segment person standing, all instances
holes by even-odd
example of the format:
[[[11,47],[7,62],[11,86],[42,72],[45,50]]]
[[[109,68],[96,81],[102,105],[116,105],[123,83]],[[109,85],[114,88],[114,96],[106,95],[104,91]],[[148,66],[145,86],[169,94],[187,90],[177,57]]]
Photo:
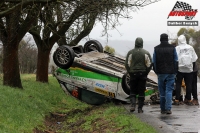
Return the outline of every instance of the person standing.
[[[145,97],[145,93],[147,76],[150,71],[152,67],[152,59],[149,53],[149,52],[144,49],[143,48],[143,39],[139,37],[135,39],[135,48],[129,51],[127,54],[125,62],[125,67],[127,71],[130,76],[130,99],[131,105],[130,112],[134,112],[136,107],[136,95],[138,95],[138,113],[143,113],[143,110],[142,110],[144,103]]]
[[[180,93],[182,80],[184,79],[186,87],[186,95],[184,101],[184,103],[188,105],[192,105],[191,94],[192,90],[193,74],[193,65],[196,61],[198,58],[194,50],[194,48],[186,43],[186,39],[184,35],[180,35],[178,38],[178,47],[177,45],[176,49],[178,56],[178,70],[176,84],[176,97],[174,103],[175,105],[179,105],[179,103]]]
[[[192,94],[193,98],[192,103],[194,105],[199,105],[197,91],[197,81],[198,67],[196,62],[192,64],[194,65],[193,75],[192,88]]]
[[[184,105],[184,99],[186,95],[186,88],[185,83],[183,78],[182,82],[181,89],[180,93],[179,104]],[[175,77],[175,82],[174,86],[173,97],[175,97],[176,93],[175,90],[176,92],[176,79]],[[172,43],[172,44],[175,48],[177,45],[177,43]],[[173,106],[175,103],[172,103]],[[174,101],[175,99],[172,100]]]
[[[160,102],[161,114],[170,114],[172,113],[171,109],[172,105],[172,93],[174,89],[175,77],[177,72],[178,66],[178,58],[176,50],[174,46],[168,43],[168,35],[164,33],[160,35],[160,39],[161,43],[155,47],[154,46],[153,61],[153,68],[158,77],[158,86],[160,97]]]

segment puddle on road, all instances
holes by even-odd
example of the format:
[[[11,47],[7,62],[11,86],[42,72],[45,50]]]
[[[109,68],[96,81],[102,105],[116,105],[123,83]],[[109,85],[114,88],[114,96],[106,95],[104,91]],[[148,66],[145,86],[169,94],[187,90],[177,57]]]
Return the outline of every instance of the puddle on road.
[[[167,120],[178,119],[180,117],[165,115],[167,116],[162,115],[164,116],[160,116],[159,119],[163,121]]]
[[[182,124],[172,124],[170,125],[177,126],[182,126]]]
[[[172,116],[166,115],[168,116],[160,116],[159,119],[164,122],[168,125],[172,126],[176,129],[181,131],[183,131],[179,133],[200,133],[200,132],[194,132],[195,128],[194,126],[194,129],[192,125],[191,125],[188,127],[185,126],[185,122],[184,125],[182,122],[178,121],[175,122],[179,122],[177,123],[173,123],[176,121],[173,120],[178,119],[180,118],[178,117]]]
[[[183,133],[200,133],[198,132],[180,132]]]
[[[153,106],[150,108],[155,109],[161,108],[158,106]]]

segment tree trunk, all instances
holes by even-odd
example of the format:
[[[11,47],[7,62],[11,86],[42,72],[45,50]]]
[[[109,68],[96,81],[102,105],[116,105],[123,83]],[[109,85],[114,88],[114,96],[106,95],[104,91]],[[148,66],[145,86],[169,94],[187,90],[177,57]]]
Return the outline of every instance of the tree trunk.
[[[6,43],[8,44],[4,44],[3,53],[4,57],[3,55],[3,85],[7,85],[12,87],[23,88],[21,82],[19,70],[18,52],[18,44],[12,44]]]
[[[38,48],[38,55],[37,66],[36,77],[36,81],[42,82],[46,83],[44,82],[48,82],[48,71],[49,57],[50,51],[51,49],[42,50],[41,48]]]

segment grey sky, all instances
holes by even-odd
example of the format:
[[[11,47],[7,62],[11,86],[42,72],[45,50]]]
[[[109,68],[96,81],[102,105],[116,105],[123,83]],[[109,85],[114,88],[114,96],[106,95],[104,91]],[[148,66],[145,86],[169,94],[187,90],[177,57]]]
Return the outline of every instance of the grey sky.
[[[182,26],[167,26],[167,21],[187,21],[184,16],[172,17],[172,16],[167,19],[168,15],[174,6],[177,1],[178,0],[160,0],[160,1],[149,5],[142,8],[136,12],[131,13],[132,18],[131,20],[123,19],[120,20],[120,21],[122,25],[117,27],[118,31],[116,30],[109,31],[109,34],[112,36],[108,38],[108,45],[112,46],[119,53],[124,55],[129,49],[134,47],[134,42],[137,36],[138,37],[142,37],[144,41],[144,48],[149,49],[151,54],[154,46],[159,44],[160,43],[159,38],[160,34],[164,33],[168,33],[170,37],[176,37],[176,34],[181,27],[184,27]],[[97,25],[92,31],[90,34],[90,38],[93,39],[99,40],[105,47],[106,44],[106,37],[101,37],[101,33],[102,29],[101,25]],[[192,20],[193,21],[199,21],[200,23],[200,0],[179,0],[181,1],[190,4],[192,7],[192,9],[198,9],[198,11],[196,15]],[[200,26],[197,26],[192,28],[199,29],[200,29]],[[118,39],[119,43],[115,45],[113,43],[117,41]],[[121,41],[121,45],[119,44]]]
[[[172,17],[172,16],[167,19],[168,15],[174,6],[177,0],[160,0],[160,1],[149,5],[142,8],[136,12],[134,12],[130,15],[133,17],[131,20],[123,19],[119,20],[122,24],[123,25],[117,27],[117,28],[120,32],[122,35],[119,34],[118,31],[114,30],[108,32],[113,36],[108,39],[113,40],[117,39],[121,40],[132,40],[138,36],[142,37],[146,40],[156,40],[158,39],[160,34],[164,32],[168,32],[168,31],[173,34],[176,34],[177,32],[182,26],[167,26],[167,21],[185,21],[185,20],[184,16],[180,17]],[[181,0],[179,1],[185,2],[191,5],[193,10],[194,9],[198,9],[198,13],[196,15],[193,19],[193,21],[199,21],[200,19],[200,0]],[[92,31],[90,35],[91,38],[100,38],[105,39],[105,37],[99,37],[101,36],[100,31],[101,33],[102,29],[101,25],[97,25]],[[194,27],[197,28],[199,27]]]

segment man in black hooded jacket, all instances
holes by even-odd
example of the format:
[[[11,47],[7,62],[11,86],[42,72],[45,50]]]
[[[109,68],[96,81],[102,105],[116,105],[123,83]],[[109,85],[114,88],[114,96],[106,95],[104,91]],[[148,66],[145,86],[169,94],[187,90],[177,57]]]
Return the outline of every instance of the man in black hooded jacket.
[[[139,37],[135,39],[135,48],[129,51],[126,57],[125,66],[130,76],[130,99],[131,105],[130,112],[131,112],[135,111],[136,103],[136,96],[138,93],[138,113],[143,113],[143,110],[142,110],[145,98],[145,93],[147,76],[150,71],[152,67],[152,59],[148,51],[144,50],[143,47],[143,39]]]

